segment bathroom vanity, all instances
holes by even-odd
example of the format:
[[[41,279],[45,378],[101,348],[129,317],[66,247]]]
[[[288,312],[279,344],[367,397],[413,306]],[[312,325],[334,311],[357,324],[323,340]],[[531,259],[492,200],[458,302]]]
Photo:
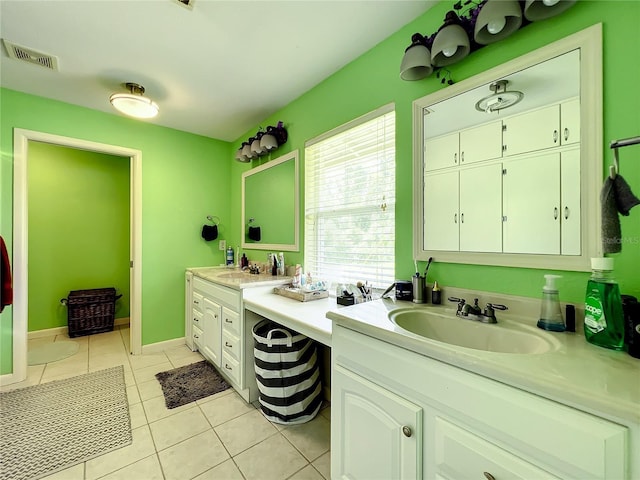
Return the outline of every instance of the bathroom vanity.
[[[640,363],[623,352],[608,351],[586,343],[581,333],[550,333],[535,328],[535,322],[522,328],[545,344],[529,353],[486,343],[486,350],[465,347],[431,339],[405,330],[390,320],[390,313],[400,309],[432,311],[461,328],[474,328],[474,322],[457,318],[453,308],[411,305],[408,301],[379,300],[329,313],[334,323],[332,342],[332,478],[449,478],[530,478],[617,479],[640,478]],[[500,328],[501,319],[496,325],[482,325],[483,329]],[[469,340],[483,334],[479,329]]]

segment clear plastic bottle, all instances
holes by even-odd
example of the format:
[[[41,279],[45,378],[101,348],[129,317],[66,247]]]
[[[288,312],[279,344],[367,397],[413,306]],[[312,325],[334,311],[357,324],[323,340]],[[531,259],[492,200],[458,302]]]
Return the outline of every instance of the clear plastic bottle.
[[[619,287],[613,276],[613,258],[591,258],[592,274],[587,284],[585,304],[585,321],[584,330],[586,340],[595,345],[616,350],[622,350],[624,343],[624,320]]]

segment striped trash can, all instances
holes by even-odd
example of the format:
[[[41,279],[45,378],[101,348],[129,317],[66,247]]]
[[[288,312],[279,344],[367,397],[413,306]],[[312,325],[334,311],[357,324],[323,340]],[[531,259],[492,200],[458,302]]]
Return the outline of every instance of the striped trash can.
[[[253,326],[255,369],[262,414],[272,422],[282,424],[298,424],[310,421],[317,415],[322,403],[322,392],[316,344],[312,339],[268,320],[264,320]]]

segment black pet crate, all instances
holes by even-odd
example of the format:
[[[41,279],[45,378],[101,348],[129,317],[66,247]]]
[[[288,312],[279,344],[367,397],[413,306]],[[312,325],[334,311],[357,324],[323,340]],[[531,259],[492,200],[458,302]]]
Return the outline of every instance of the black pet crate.
[[[114,327],[115,303],[122,295],[116,296],[116,292],[115,288],[102,288],[96,289],[70,291],[68,298],[62,299],[60,302],[67,306],[68,326],[68,332],[70,338],[112,331]]]

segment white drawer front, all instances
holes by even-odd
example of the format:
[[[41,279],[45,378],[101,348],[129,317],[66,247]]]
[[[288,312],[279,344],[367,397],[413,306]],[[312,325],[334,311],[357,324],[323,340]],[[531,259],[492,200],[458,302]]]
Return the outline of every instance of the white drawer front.
[[[224,350],[222,357],[222,363],[221,367],[225,374],[236,384],[240,385],[240,366],[238,361],[233,358]]]
[[[227,331],[223,331],[222,338],[222,343],[223,351],[228,354],[237,361],[240,362],[240,341],[238,337]]]
[[[203,314],[204,313],[202,313],[196,309],[192,309],[192,322],[193,326],[202,329],[203,321],[202,323]]]
[[[205,296],[215,299],[216,302],[221,304],[236,311],[240,311],[241,296],[240,291],[218,285],[194,276],[193,284],[193,288]]]
[[[478,479],[488,478],[503,479],[556,479],[558,478],[470,432],[438,416],[435,422],[435,462],[437,475],[442,478],[451,479],[473,478]]]
[[[203,332],[201,329],[194,325],[193,328],[192,335],[194,344],[197,346],[198,350],[201,350],[204,341],[204,337]]]
[[[222,324],[223,331],[227,331],[238,337],[240,336],[240,318],[238,313],[232,311],[225,307],[222,314],[223,315]]]
[[[197,292],[193,292],[192,299],[192,305],[193,309],[202,312],[203,306],[203,296]]]

